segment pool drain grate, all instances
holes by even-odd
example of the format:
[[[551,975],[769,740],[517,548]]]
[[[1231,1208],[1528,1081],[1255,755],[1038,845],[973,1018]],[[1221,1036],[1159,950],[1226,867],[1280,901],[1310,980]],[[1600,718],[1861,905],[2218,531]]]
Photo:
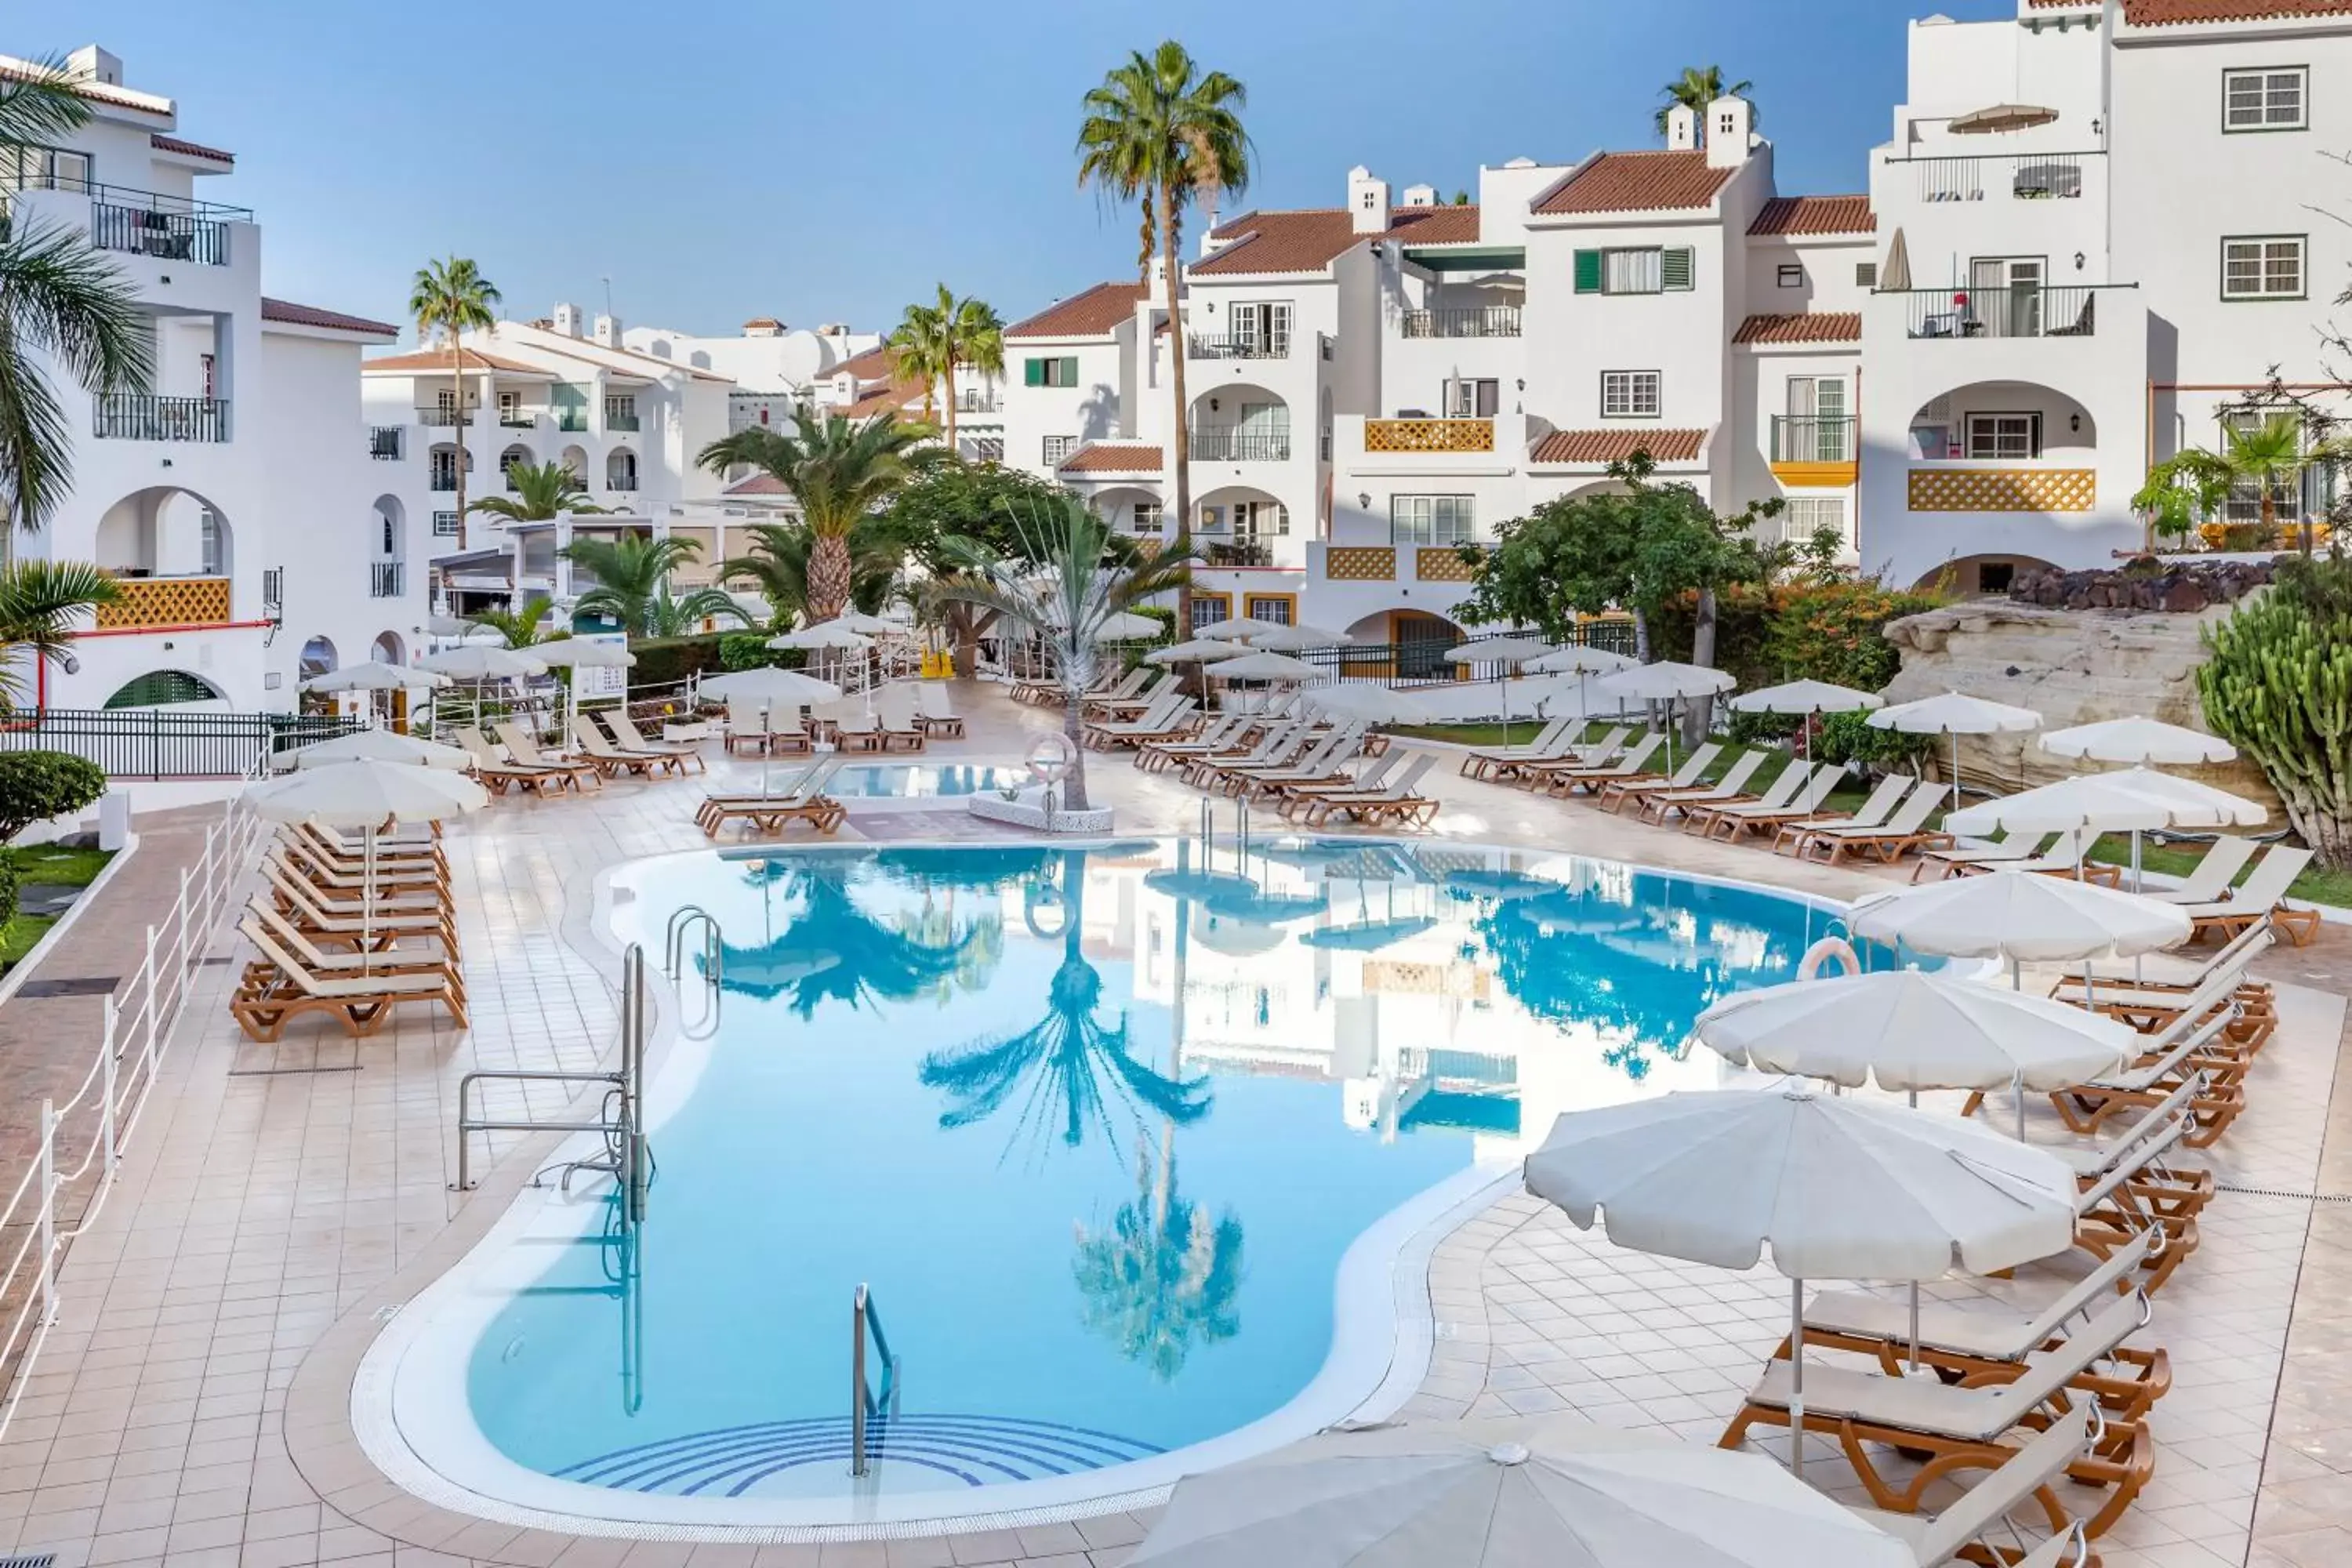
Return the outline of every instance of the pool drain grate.
[[[18,1554],[0,1557],[0,1568],[51,1568],[57,1559],[54,1552],[42,1553]]]

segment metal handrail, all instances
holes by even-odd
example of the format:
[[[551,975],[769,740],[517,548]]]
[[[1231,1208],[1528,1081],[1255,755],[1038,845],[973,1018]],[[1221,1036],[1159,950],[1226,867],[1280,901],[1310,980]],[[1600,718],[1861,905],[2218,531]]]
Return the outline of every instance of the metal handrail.
[[[862,1282],[856,1288],[853,1305],[852,1476],[862,1477],[867,1473],[867,1426],[870,1417],[887,1418],[897,1412],[898,1358],[891,1352],[867,1285]],[[869,1384],[866,1373],[866,1349],[869,1337],[883,1365],[879,1393]]]

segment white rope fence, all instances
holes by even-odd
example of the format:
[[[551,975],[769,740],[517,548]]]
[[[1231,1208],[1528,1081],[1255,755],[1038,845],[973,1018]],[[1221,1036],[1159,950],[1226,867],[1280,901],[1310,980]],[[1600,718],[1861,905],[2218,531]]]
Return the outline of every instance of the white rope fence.
[[[83,1079],[62,1105],[45,1098],[38,1115],[39,1149],[0,1211],[0,1238],[17,1237],[0,1272],[0,1310],[7,1318],[0,1342],[0,1377],[6,1378],[6,1399],[0,1406],[0,1436],[5,1435],[40,1350],[59,1317],[58,1274],[67,1246],[98,1217],[119,1176],[121,1154],[146,1104],[210,939],[229,910],[260,837],[260,819],[234,799],[206,833],[196,862],[182,869],[177,897],[159,922],[147,927],[139,967],[103,1005],[100,1047]],[[83,1197],[79,1211],[68,1216],[65,1199]]]

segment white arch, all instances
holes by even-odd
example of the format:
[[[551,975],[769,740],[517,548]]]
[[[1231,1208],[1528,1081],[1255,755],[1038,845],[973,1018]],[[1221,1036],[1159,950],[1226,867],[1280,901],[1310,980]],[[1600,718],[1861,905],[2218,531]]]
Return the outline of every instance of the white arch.
[[[388,629],[379,634],[371,648],[371,658],[379,662],[396,665],[406,663],[404,638],[396,630]]]
[[[227,575],[233,569],[233,529],[226,514],[199,492],[168,485],[149,487],[121,497],[101,514],[95,534],[92,555],[98,565],[125,576]]]
[[[372,506],[376,518],[374,552],[379,559],[397,559],[405,554],[404,506],[395,495],[384,494],[377,497]]]

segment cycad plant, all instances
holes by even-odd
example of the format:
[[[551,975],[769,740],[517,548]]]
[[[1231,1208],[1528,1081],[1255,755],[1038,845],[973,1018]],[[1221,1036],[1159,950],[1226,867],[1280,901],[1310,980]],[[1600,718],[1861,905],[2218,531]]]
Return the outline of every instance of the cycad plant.
[[[33,668],[44,660],[64,658],[84,613],[115,602],[121,594],[114,577],[89,563],[24,560],[0,566],[0,706],[16,706],[26,694],[26,671],[19,668],[19,653],[30,653]]]
[[[1171,38],[1148,55],[1138,50],[1086,95],[1078,140],[1079,182],[1117,201],[1139,200],[1142,210],[1139,268],[1148,284],[1155,242],[1163,266],[1174,417],[1171,429],[1172,479],[1178,521],[1174,547],[1189,554],[1192,521],[1185,327],[1181,312],[1181,269],[1178,261],[1181,210],[1192,201],[1213,208],[1218,190],[1242,191],[1248,181],[1250,144],[1238,115],[1247,98],[1242,82],[1220,71],[1201,72],[1185,47]],[[1189,576],[1178,597],[1177,626],[1188,629],[1192,623]]]
[[[591,501],[580,476],[569,466],[556,461],[543,464],[516,463],[506,471],[507,493],[486,497],[471,504],[470,511],[490,514],[509,521],[549,521],[563,513],[599,514],[610,510]]]
[[[466,516],[469,426],[466,423],[462,336],[467,331],[487,331],[493,327],[502,295],[470,259],[452,256],[418,269],[412,281],[410,310],[416,326],[420,346],[438,336],[448,355],[457,416],[454,505],[460,521]]]
[[[672,626],[689,626],[705,619],[738,617],[740,612],[730,596],[716,587],[703,586],[672,601],[667,580],[676,567],[698,556],[700,546],[695,540],[678,536],[651,538],[631,531],[613,539],[577,537],[557,553],[596,579],[595,584],[577,596],[573,613],[615,620],[631,640],[677,633],[655,629],[657,619]]]
[[[746,465],[771,475],[793,498],[813,539],[807,574],[809,614],[816,622],[833,618],[849,603],[856,578],[849,538],[860,521],[882,507],[916,477],[941,459],[937,447],[925,448],[929,427],[903,423],[886,412],[860,421],[799,409],[790,433],[765,426],[751,426],[709,444],[697,457],[701,467],[720,475],[735,465]]]
[[[26,223],[0,202],[0,553],[7,550],[16,530],[40,530],[70,491],[74,424],[41,364],[45,358],[86,390],[99,395],[145,386],[152,370],[152,331],[128,283],[79,231]],[[22,75],[0,78],[0,166],[15,167],[19,153],[61,142],[89,121],[92,106],[68,80],[59,63],[52,59]]]
[[[933,590],[940,599],[992,611],[1003,621],[1034,630],[1064,700],[1064,731],[1073,753],[1063,802],[1071,810],[1089,809],[1081,732],[1084,697],[1095,679],[1107,622],[1160,595],[1179,590],[1190,581],[1190,548],[1173,546],[1145,562],[1120,548],[1108,525],[1075,497],[1063,495],[1025,509],[1013,509],[1017,552],[998,555],[975,540],[953,539],[943,542],[954,568]]]
[[[755,588],[772,608],[771,628],[780,632],[816,619],[810,611],[809,570],[816,542],[810,530],[803,524],[763,523],[748,526],[751,542],[747,553],[724,560],[718,566],[722,580]],[[858,519],[846,539],[852,571],[849,604],[859,611],[876,615],[887,603],[903,554],[877,518]]]

